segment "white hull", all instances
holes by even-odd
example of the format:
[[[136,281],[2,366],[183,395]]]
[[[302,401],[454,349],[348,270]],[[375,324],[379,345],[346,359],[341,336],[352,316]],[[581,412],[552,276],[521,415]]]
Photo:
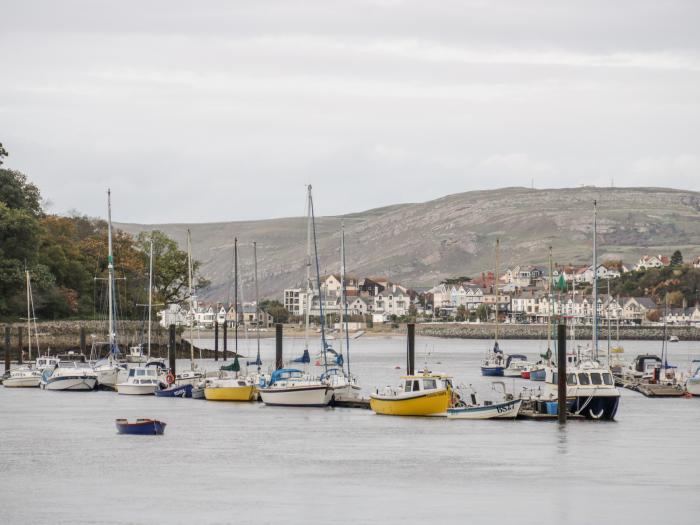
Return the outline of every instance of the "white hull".
[[[504,377],[514,377],[521,378],[522,376],[522,370],[520,369],[510,369],[506,368],[508,369],[504,369],[503,374]]]
[[[692,378],[687,381],[686,386],[686,391],[695,396],[700,396],[700,379],[694,379]]]
[[[117,385],[120,381],[126,379],[126,374],[122,373],[120,378],[120,369],[116,368],[108,368],[106,369],[96,369],[95,372],[98,384],[102,387],[111,389],[116,390]]]
[[[36,376],[32,377],[26,377],[8,378],[3,381],[3,386],[9,388],[34,388],[39,387],[40,381],[40,376]]]
[[[72,391],[86,391],[93,390],[97,383],[96,377],[73,377],[65,376],[55,380],[50,380],[42,387],[46,390],[52,390],[59,391],[63,390]]]
[[[470,407],[449,409],[447,413],[448,419],[494,419],[492,418],[509,419],[516,418],[519,412],[523,400],[516,400],[484,406]]]
[[[116,387],[118,394],[123,395],[153,395],[156,389],[158,389],[158,385],[152,384],[136,384],[124,383],[122,384],[117,384]]]
[[[325,385],[307,386],[261,389],[260,394],[263,402],[268,405],[289,406],[327,406],[330,402],[333,395],[333,390]]]
[[[357,385],[348,384],[343,386],[332,387],[332,398],[336,401],[355,401],[361,399],[361,388]]]

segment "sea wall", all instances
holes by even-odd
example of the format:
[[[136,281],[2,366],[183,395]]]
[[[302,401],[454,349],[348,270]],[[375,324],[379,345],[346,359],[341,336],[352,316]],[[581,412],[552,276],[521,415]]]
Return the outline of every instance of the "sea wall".
[[[422,323],[417,325],[417,333],[426,336],[473,339],[488,339],[494,336],[495,328],[493,324],[485,323],[476,324],[448,323]],[[546,338],[547,326],[539,324],[500,324],[499,329],[499,339],[539,339]],[[662,340],[664,332],[663,326],[648,326],[620,326],[620,339],[629,340]],[[700,340],[700,329],[687,326],[668,326],[666,330],[667,336],[676,335],[682,340]],[[593,336],[591,326],[580,326],[575,329],[576,338],[589,339]],[[598,331],[600,340],[608,339],[607,326],[601,326]],[[616,339],[616,329],[613,325],[611,329],[611,339]]]

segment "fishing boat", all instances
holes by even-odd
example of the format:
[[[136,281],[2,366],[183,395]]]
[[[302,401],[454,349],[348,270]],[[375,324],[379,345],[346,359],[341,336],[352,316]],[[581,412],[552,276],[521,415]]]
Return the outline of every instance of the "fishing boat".
[[[445,415],[452,401],[453,388],[452,383],[452,378],[445,375],[424,371],[418,374],[403,376],[401,384],[396,387],[390,386],[385,387],[381,390],[377,389],[370,396],[370,407],[376,414],[406,416],[432,416]]]
[[[680,340],[678,336],[674,335],[670,335],[668,339],[668,342],[675,343],[679,342]]]
[[[137,345],[129,348],[125,358],[128,363],[136,363],[138,364],[147,362],[148,356],[144,353],[142,345]]]
[[[696,367],[695,371],[693,375],[687,379],[685,386],[687,392],[695,396],[700,396],[700,360],[693,360],[691,364]]]
[[[481,374],[484,376],[503,376],[505,365],[505,361],[503,352],[500,348],[498,340],[499,332],[499,327],[500,301],[498,285],[499,277],[499,252],[500,240],[496,239],[495,257],[494,280],[495,303],[494,307],[495,317],[495,324],[494,343],[492,348],[487,353],[481,364]]]
[[[256,384],[244,377],[237,378],[228,378],[214,379],[208,378],[205,382],[204,395],[207,400],[214,401],[239,401],[246,402],[255,400],[257,395]]]
[[[153,392],[156,397],[183,398],[191,398],[192,396],[193,384],[184,384],[182,385],[171,385],[167,387]]]
[[[126,419],[116,419],[115,422],[119,434],[138,435],[163,435],[167,423],[156,420],[150,419],[137,419],[135,422],[131,423]]]
[[[502,374],[506,377],[522,377],[523,372],[526,372],[529,377],[529,372],[531,364],[527,360],[527,356],[520,354],[511,354],[506,357],[505,367]]]
[[[154,367],[138,367],[129,369],[128,376],[126,382],[116,384],[118,394],[123,395],[153,395],[155,391],[165,387],[165,385],[162,374],[160,374],[158,368]]]
[[[262,400],[266,405],[279,406],[296,406],[319,407],[326,406],[331,402],[333,391],[327,382],[323,382],[297,369],[284,368],[274,371],[271,375],[270,382],[263,387],[258,389]]]
[[[97,377],[94,371],[88,364],[75,361],[70,362],[62,361],[57,365],[52,367],[47,367],[42,374],[40,383],[40,387],[45,390],[86,391],[90,391],[95,389],[97,385]]]

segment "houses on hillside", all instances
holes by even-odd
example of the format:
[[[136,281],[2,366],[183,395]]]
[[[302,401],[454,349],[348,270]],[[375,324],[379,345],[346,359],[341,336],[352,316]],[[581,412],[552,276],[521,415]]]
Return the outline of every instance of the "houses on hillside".
[[[229,327],[234,327],[238,316],[239,326],[250,327],[258,326],[267,328],[275,322],[270,314],[261,310],[257,314],[255,302],[241,304],[237,317],[235,306],[219,304],[215,305],[207,305],[195,302],[192,309],[175,304],[168,305],[166,309],[157,312],[161,326],[166,327],[172,324],[176,326],[195,326],[207,329],[213,328],[216,321],[220,327],[225,324]]]

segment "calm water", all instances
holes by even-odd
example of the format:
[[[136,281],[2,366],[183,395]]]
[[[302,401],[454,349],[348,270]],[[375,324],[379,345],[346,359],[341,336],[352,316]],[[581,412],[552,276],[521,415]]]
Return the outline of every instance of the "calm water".
[[[367,410],[286,408],[189,400],[122,396],[107,392],[79,393],[0,389],[0,523],[8,523],[440,523],[586,523],[696,523],[700,514],[700,459],[700,399],[649,399],[625,390],[616,422],[570,422],[564,429],[551,422],[511,421],[462,421],[378,416]],[[478,362],[488,342],[417,339],[418,363],[428,351],[431,369],[453,372],[458,382],[472,383],[487,395],[490,390],[487,380],[479,376]],[[368,388],[397,382],[404,362],[405,341],[401,338],[365,339],[352,342],[353,370]],[[154,417],[169,423],[163,437],[117,436],[114,418]],[[671,361],[685,366],[690,356],[700,357],[700,345],[682,342],[670,345]],[[542,350],[542,343],[531,341],[505,341],[505,352],[533,355]],[[658,353],[659,343],[625,342],[627,358],[644,350]],[[302,341],[285,340],[285,356],[301,354]],[[273,340],[262,340],[262,356],[269,362],[274,355]],[[255,345],[242,343],[241,351],[254,357]],[[529,382],[508,379],[509,388],[518,389]]]

